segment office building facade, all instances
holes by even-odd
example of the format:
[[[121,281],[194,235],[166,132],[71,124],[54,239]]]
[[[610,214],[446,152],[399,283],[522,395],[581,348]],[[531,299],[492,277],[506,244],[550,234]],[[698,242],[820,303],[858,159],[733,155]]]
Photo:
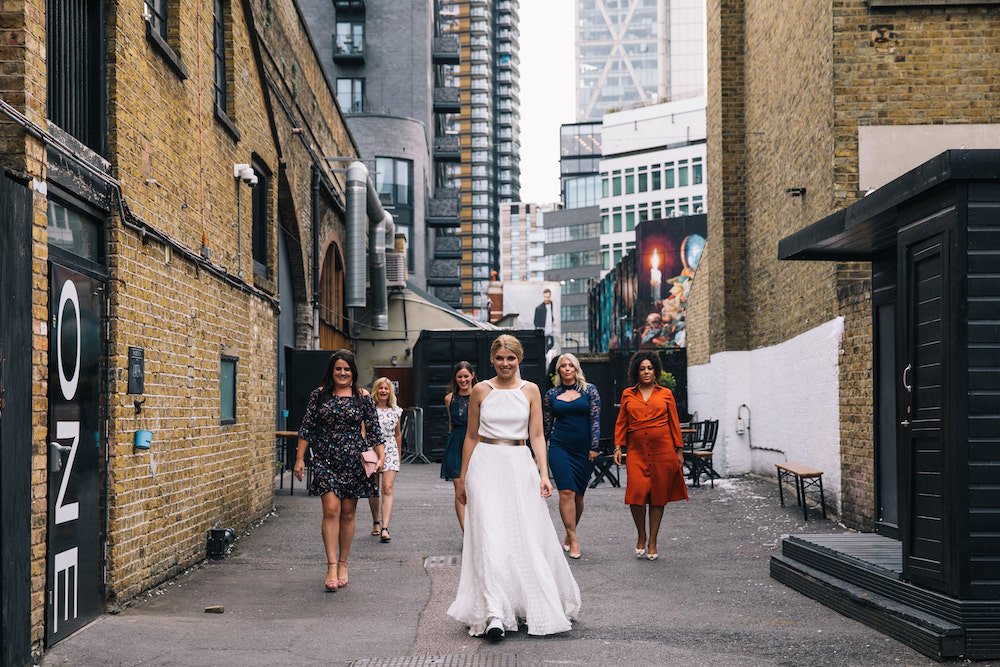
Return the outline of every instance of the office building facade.
[[[304,0],[300,3],[349,126],[364,157],[373,169],[383,201],[398,218],[399,229],[408,236],[411,280],[450,305],[486,319],[483,303],[491,271],[499,269],[499,202],[517,200],[519,189],[518,3],[514,0],[418,0],[401,5],[386,0]]]
[[[540,204],[518,202],[514,203],[501,203],[500,208],[500,268],[499,277],[504,281],[545,281],[545,265],[544,254],[545,234],[543,229],[544,219],[559,208],[559,204]]]
[[[551,211],[544,216],[544,243],[545,280],[560,283],[560,344],[563,351],[576,353],[590,351],[590,342],[588,336],[588,292],[599,277],[601,270],[599,243],[601,228],[599,208],[594,206]]]
[[[706,103],[704,97],[645,107],[606,115],[602,127],[604,157],[600,163],[602,195],[600,202],[601,231],[600,247],[602,270],[611,270],[635,245],[635,228],[640,222],[704,212],[707,193],[705,173],[706,143]]]
[[[578,0],[576,4],[576,115],[578,121],[599,120],[606,112],[627,109],[638,104],[648,104],[704,95],[706,89],[705,0]]]

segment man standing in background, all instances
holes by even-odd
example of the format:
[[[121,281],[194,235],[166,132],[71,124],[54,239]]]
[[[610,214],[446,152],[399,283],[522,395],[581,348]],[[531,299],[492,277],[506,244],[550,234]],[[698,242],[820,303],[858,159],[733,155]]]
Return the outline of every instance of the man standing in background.
[[[543,290],[543,302],[538,305],[535,309],[533,322],[535,327],[544,331],[546,347],[546,353],[554,347],[554,313],[551,294],[551,290],[547,288]]]

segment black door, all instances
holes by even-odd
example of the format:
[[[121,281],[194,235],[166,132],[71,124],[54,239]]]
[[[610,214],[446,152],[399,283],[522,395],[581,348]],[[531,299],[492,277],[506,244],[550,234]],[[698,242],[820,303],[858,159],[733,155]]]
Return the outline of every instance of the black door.
[[[47,551],[46,644],[51,646],[102,613],[101,527],[100,522],[100,424],[99,420],[102,282],[54,263],[50,267],[49,407],[48,464],[48,538]]]
[[[901,450],[901,478],[903,482],[901,516],[905,576],[912,582],[943,592],[951,592],[951,516],[949,500],[952,496],[949,471],[952,465],[953,445],[947,437],[949,369],[949,279],[948,232],[944,230],[932,235],[913,234],[900,238],[901,282],[903,321],[903,357],[900,364],[901,371],[899,446]]]

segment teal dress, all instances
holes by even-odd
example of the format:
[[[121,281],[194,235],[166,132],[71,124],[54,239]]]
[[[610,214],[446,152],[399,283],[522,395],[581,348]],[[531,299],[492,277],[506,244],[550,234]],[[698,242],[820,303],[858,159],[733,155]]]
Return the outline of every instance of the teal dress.
[[[452,395],[449,407],[449,413],[451,425],[441,466],[441,477],[446,480],[460,478],[464,442],[468,420],[468,413],[470,396],[463,396],[456,393]]]

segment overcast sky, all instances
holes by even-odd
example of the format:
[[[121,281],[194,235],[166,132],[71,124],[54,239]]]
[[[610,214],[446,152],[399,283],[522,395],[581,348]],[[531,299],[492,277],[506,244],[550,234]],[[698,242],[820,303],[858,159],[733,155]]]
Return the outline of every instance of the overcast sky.
[[[573,0],[522,0],[519,4],[520,50],[520,133],[521,201],[536,203],[558,202],[560,194],[559,179],[559,124],[575,122]]]

